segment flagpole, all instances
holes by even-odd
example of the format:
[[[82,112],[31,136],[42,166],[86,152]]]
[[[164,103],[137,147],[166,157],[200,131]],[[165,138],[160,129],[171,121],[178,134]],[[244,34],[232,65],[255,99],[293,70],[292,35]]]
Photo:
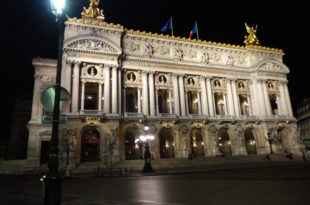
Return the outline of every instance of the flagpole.
[[[197,33],[197,38],[199,41],[199,35],[198,28],[197,21],[195,21]]]
[[[173,29],[172,16],[171,16],[170,20],[171,28],[171,32],[172,36],[174,36]]]

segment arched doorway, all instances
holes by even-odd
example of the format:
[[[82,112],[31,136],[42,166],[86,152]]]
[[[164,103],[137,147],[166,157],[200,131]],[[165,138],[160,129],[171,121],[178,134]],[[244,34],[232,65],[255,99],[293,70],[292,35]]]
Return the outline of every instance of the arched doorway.
[[[174,158],[175,156],[174,145],[174,141],[173,137],[172,130],[171,128],[162,128],[160,131],[159,135],[160,147],[160,158]]]
[[[134,160],[143,159],[142,150],[142,144],[137,141],[138,138],[139,140],[139,133],[138,129],[134,129],[130,128],[126,130],[125,135],[125,160]]]
[[[81,162],[89,162],[100,161],[100,137],[99,132],[94,128],[96,127],[89,127],[82,133],[81,140]]]
[[[219,130],[218,137],[218,143],[220,154],[222,154],[226,156],[231,155],[232,155],[231,147],[231,143],[230,140],[229,135],[226,128],[222,128]]]
[[[204,155],[204,146],[203,139],[201,131],[201,129],[195,128],[193,128],[190,134],[191,144],[191,153],[196,157],[203,157]]]
[[[247,128],[245,131],[244,136],[245,134],[245,142],[246,150],[249,155],[253,154],[257,154],[256,143],[252,130],[252,128]]]

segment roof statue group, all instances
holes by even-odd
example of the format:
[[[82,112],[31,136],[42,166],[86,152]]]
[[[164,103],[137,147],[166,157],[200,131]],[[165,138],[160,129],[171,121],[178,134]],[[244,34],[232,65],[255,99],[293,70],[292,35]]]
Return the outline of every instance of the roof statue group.
[[[88,8],[84,7],[82,12],[81,14],[83,18],[89,18],[98,20],[103,21],[104,19],[104,17],[103,10],[98,8],[100,1],[101,0],[89,0],[90,2],[90,4]],[[257,25],[254,27],[256,28],[248,26],[245,22],[246,31],[249,34],[245,35],[245,39],[244,42],[246,46],[260,45],[260,43],[256,35],[257,29]]]

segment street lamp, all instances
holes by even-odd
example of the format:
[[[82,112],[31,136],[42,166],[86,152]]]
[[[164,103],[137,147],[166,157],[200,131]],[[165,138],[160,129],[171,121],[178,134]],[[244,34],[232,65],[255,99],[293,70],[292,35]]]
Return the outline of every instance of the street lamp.
[[[151,154],[149,148],[151,147],[148,144],[148,142],[153,141],[155,137],[153,136],[155,135],[149,134],[149,132],[150,128],[148,124],[145,124],[144,127],[144,134],[146,135],[140,135],[139,140],[141,142],[144,144],[145,144],[145,148],[144,157],[145,162],[144,167],[142,171],[142,172],[147,173],[154,172],[154,171],[151,164]]]
[[[65,12],[66,0],[51,0],[51,9],[53,14],[55,14],[58,23],[59,29],[58,57],[57,58],[56,83],[55,88],[55,98],[54,103],[53,114],[52,133],[49,152],[48,167],[49,168],[47,174],[41,178],[44,188],[44,205],[61,205],[61,178],[58,171],[59,162],[58,159],[58,155],[59,151],[58,146],[59,115],[60,109],[60,89],[61,75],[63,47],[64,33],[64,22],[66,17]]]

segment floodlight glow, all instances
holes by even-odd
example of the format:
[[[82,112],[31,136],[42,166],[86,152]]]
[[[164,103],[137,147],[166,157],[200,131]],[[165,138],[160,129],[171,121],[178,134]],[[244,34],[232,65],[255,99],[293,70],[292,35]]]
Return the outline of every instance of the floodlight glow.
[[[65,0],[51,0],[51,4],[52,10],[55,15],[59,15],[62,14],[65,7]]]

